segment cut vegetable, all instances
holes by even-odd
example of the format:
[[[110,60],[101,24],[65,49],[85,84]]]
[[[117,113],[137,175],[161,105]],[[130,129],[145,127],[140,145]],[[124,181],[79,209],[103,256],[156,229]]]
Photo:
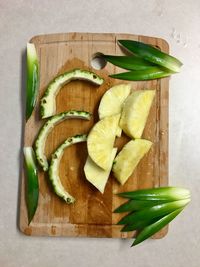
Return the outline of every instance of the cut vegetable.
[[[36,211],[38,204],[39,191],[38,174],[36,163],[35,154],[32,147],[24,147],[24,149],[23,149],[26,167],[26,175],[27,179],[26,182],[26,202],[28,214],[28,224],[29,222],[29,225],[32,220]]]
[[[153,63],[164,67],[175,72],[179,72],[182,65],[182,64],[178,59],[160,51],[160,50],[155,48],[152,46],[141,42],[130,40],[118,40],[119,43],[131,52],[135,54],[148,61]]]
[[[99,115],[99,118],[102,119],[108,116],[115,115],[121,113],[122,109],[122,105],[124,101],[130,93],[131,89],[131,85],[129,84],[120,84],[114,86],[105,92],[105,93],[101,99],[101,100],[98,111]]]
[[[90,132],[88,136],[87,142],[87,146],[89,155],[94,162],[100,167],[105,170],[108,170],[110,165],[110,160],[116,135],[117,130],[120,116],[120,114],[107,117],[97,122],[93,127]]]
[[[88,112],[82,111],[75,111],[71,110],[73,111],[69,111],[61,113],[50,118],[44,125],[41,129],[37,138],[35,142],[36,154],[36,155],[38,162],[45,172],[46,171],[48,170],[48,162],[46,157],[44,153],[45,148],[45,144],[47,137],[49,133],[54,127],[56,125],[64,120],[69,119],[81,119],[90,120],[91,116],[92,115]]]
[[[180,208],[176,210],[165,216],[161,218],[155,222],[144,228],[137,236],[132,245],[133,246],[134,246],[142,242],[160,230],[175,218],[183,209],[184,208]]]
[[[177,209],[185,207],[190,201],[190,199],[183,199],[185,200],[180,200],[162,204],[151,207],[148,207],[142,210],[135,212],[129,214],[121,219],[118,223],[119,224],[129,224],[136,223],[137,221],[153,219],[158,217],[166,215],[172,212]]]
[[[106,92],[101,99],[101,100],[98,111],[99,115],[99,118],[102,119],[108,116],[116,115],[117,114],[121,113],[122,109],[122,106],[124,101],[130,93],[131,89],[131,85],[129,84],[120,84],[114,86],[108,90]],[[116,136],[121,137],[122,130],[119,126],[116,133]]]
[[[61,182],[59,175],[59,167],[60,161],[64,152],[65,148],[66,148],[74,144],[86,141],[87,139],[87,135],[75,135],[77,136],[70,137],[61,145],[57,148],[57,149],[52,155],[52,157],[49,170],[49,177],[53,187],[56,194],[63,199],[69,204],[74,202],[75,200],[75,198],[70,195],[64,188]]]
[[[132,199],[123,204],[113,212],[131,212],[122,218],[118,223],[120,225],[124,225],[120,232],[126,232],[135,230],[139,231],[133,244],[134,245],[138,244],[154,234],[160,230],[178,215],[190,201],[190,194],[189,190],[183,188],[171,187],[161,187],[163,188],[144,189],[131,192],[122,192],[117,195],[124,197]]]
[[[113,161],[117,152],[117,148],[114,148],[112,151],[110,159],[110,162],[108,170],[104,170],[94,163],[92,159],[88,156],[86,163],[84,167],[84,172],[87,180],[91,183],[103,194],[110,172],[112,167]]]
[[[127,143],[116,157],[114,161],[113,167],[112,170],[114,174],[114,175],[117,179],[122,185],[126,182],[129,177],[133,172],[137,165],[147,152],[148,152],[152,145],[152,142],[147,140],[141,139],[135,139],[137,140],[132,140]]]
[[[132,199],[134,200],[130,200],[122,205],[113,211],[116,213],[128,212],[140,210],[144,208],[154,206],[163,203],[168,202],[165,200],[140,200]]]
[[[163,217],[162,216],[152,219],[139,220],[130,224],[125,225],[121,230],[121,232],[128,232],[136,230],[141,230],[145,227],[151,224],[156,222],[157,221],[161,218]]]
[[[132,138],[139,138],[141,137],[148,117],[153,100],[155,96],[155,90],[137,90],[139,91],[135,91],[129,96],[128,96],[124,104],[120,121],[120,126],[126,134]]]
[[[109,77],[122,80],[133,81],[141,81],[157,79],[167,77],[174,73],[170,72],[172,71],[161,69],[163,68],[157,67],[153,67],[148,69],[140,71],[134,71],[126,72],[115,74],[109,75]]]
[[[56,108],[56,96],[61,88],[63,86],[73,80],[83,80],[88,81],[96,85],[101,85],[104,81],[103,79],[96,74],[92,72],[85,70],[78,69],[74,69],[74,70],[64,73],[57,77],[49,84],[47,89],[42,99],[41,100],[41,116],[42,118],[46,118],[51,116],[55,114]]]
[[[35,47],[36,46],[32,43],[27,43],[27,77],[26,96],[26,120],[28,120],[31,115],[36,103],[38,91],[39,83],[39,64],[37,55]]]
[[[170,201],[182,200],[185,199],[190,198],[190,192],[188,189],[175,187],[158,187],[160,188],[147,189],[143,189],[135,191],[125,192],[124,192],[117,194],[121,197],[133,199],[138,200],[148,200]]]
[[[116,132],[116,136],[119,137],[121,137],[122,131],[122,130],[118,124],[118,126]]]
[[[107,61],[111,63],[116,66],[120,67],[124,69],[131,70],[144,70],[152,68],[154,66],[155,66],[154,64],[147,61],[139,57],[133,56],[118,56],[106,55],[102,55],[103,58]]]

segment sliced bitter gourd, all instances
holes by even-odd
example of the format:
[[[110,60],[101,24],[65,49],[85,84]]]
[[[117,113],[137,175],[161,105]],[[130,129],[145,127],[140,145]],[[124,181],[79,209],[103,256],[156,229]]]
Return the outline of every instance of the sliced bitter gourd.
[[[53,186],[55,192],[58,196],[62,198],[69,204],[74,202],[75,200],[75,198],[70,195],[65,189],[62,184],[59,175],[59,164],[61,159],[64,152],[64,149],[74,144],[86,141],[87,139],[87,135],[75,135],[77,136],[70,137],[61,145],[57,148],[57,149],[52,155],[52,157],[49,170],[49,177]]]
[[[83,111],[77,111],[73,110],[71,111],[63,112],[50,118],[44,125],[41,129],[37,138],[35,142],[35,147],[36,157],[38,161],[38,162],[45,172],[46,171],[48,170],[48,162],[46,157],[44,153],[45,148],[45,144],[47,137],[49,133],[54,127],[57,124],[61,122],[66,119],[83,119],[88,120],[91,118],[91,114],[89,112]]]
[[[64,73],[55,78],[48,86],[41,101],[41,116],[42,118],[46,118],[51,116],[55,114],[56,106],[56,96],[61,88],[63,86],[68,83],[72,80],[85,80],[90,82],[96,85],[101,85],[104,81],[104,79],[103,79],[96,74],[92,72],[85,70],[78,69],[74,69],[74,70]]]

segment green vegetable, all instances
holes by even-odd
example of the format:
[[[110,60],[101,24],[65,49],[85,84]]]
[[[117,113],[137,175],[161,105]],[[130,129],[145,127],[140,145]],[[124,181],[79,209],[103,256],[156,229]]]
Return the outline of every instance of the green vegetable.
[[[31,43],[27,43],[27,78],[26,97],[26,120],[28,120],[31,115],[36,103],[38,91],[39,83],[39,64],[37,55],[35,47],[35,45]]]
[[[124,69],[131,70],[143,70],[150,69],[155,66],[154,64],[150,63],[147,61],[139,57],[133,56],[118,56],[106,55],[102,55],[103,58],[107,61],[111,63],[116,66],[120,67]]]
[[[35,146],[36,156],[38,162],[45,172],[46,171],[48,170],[48,162],[46,157],[44,153],[46,140],[49,133],[54,127],[56,125],[64,120],[69,119],[79,119],[90,120],[91,116],[92,115],[88,112],[82,111],[78,111],[73,110],[69,111],[63,112],[52,117],[48,120],[47,121],[40,130],[40,131],[37,138],[35,142]]]
[[[133,246],[134,246],[140,243],[154,234],[160,230],[175,218],[183,209],[184,208],[180,208],[176,210],[165,216],[161,218],[157,221],[152,224],[151,224],[143,229],[137,236],[132,245]]]
[[[115,74],[110,75],[108,76],[117,79],[135,81],[140,81],[156,79],[165,77],[170,76],[173,72],[166,69],[163,69],[159,67],[152,67],[145,70],[139,70],[127,72]]]
[[[119,213],[124,212],[130,212],[123,217],[118,223],[118,225],[124,225],[120,232],[126,232],[135,230],[140,231],[135,240],[133,244],[134,245],[138,244],[158,231],[162,228],[178,215],[190,201],[190,194],[189,190],[183,188],[173,187],[160,187],[162,188],[145,189],[129,192],[123,192],[118,194],[119,196],[124,197],[129,199],[129,201],[123,204],[114,211]]]
[[[69,204],[74,202],[75,200],[75,198],[70,195],[64,188],[61,182],[59,175],[59,164],[65,149],[66,148],[74,144],[86,141],[87,139],[87,135],[75,135],[77,136],[70,137],[61,145],[57,148],[57,149],[52,155],[52,157],[49,170],[49,177],[53,187],[56,194],[63,199]]]
[[[187,205],[190,201],[190,199],[186,199],[182,200],[174,201],[171,202],[158,205],[151,207],[144,208],[143,210],[140,210],[136,212],[131,213],[121,219],[118,223],[119,224],[131,224],[137,221],[142,220],[152,219],[168,214],[173,211],[179,208],[181,208]]]
[[[37,208],[38,202],[39,193],[38,174],[35,157],[35,154],[32,147],[24,147],[24,153],[26,172],[26,178],[27,176],[26,185],[26,202],[28,213],[28,222],[30,225],[30,223],[33,218]]]
[[[147,207],[155,206],[156,205],[167,202],[166,200],[138,200],[132,199],[134,200],[129,200],[129,201],[121,205],[121,206],[114,210],[114,213],[120,213],[125,212],[136,211],[144,208]]]
[[[51,116],[55,114],[56,108],[56,96],[61,88],[63,86],[73,80],[83,80],[88,81],[96,85],[101,85],[104,81],[104,79],[103,79],[96,74],[92,72],[85,70],[78,69],[74,69],[74,70],[64,73],[56,77],[48,86],[41,101],[41,116],[42,118],[46,118]]]
[[[124,226],[121,230],[121,232],[127,232],[136,230],[140,230],[147,226],[148,225],[149,225],[155,222],[161,218],[163,217],[156,217],[158,218],[150,219],[141,220],[131,223],[133,224],[128,224]]]
[[[158,188],[149,189],[145,189],[129,192],[124,192],[117,194],[120,196],[126,198],[142,200],[163,200],[172,201],[179,200],[183,199],[190,198],[190,192],[188,189],[175,187],[160,187]]]
[[[130,40],[118,40],[118,41],[120,44],[131,52],[138,56],[153,63],[164,67],[174,72],[180,72],[180,67],[181,69],[182,64],[178,59],[167,54],[152,46],[141,42]]]

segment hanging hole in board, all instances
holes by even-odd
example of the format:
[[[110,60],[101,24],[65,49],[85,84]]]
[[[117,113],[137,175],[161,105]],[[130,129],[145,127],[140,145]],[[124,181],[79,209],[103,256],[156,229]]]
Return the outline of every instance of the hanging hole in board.
[[[92,58],[90,63],[93,69],[94,68],[95,70],[99,70],[102,69],[106,66],[107,62],[106,61],[103,57],[101,53],[98,53],[94,54]]]

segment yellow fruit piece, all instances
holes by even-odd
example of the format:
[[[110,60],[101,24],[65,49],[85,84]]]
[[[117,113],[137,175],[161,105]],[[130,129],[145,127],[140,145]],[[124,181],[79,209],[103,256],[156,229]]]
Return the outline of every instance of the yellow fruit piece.
[[[130,97],[129,95],[124,103],[121,117],[120,122],[120,126],[122,129],[129,137],[134,138],[141,138],[144,129],[149,113],[155,94],[155,90],[139,90],[134,92],[130,95]]]
[[[110,159],[109,166],[108,170],[104,170],[94,163],[94,161],[88,156],[87,160],[84,167],[84,172],[87,180],[91,183],[103,194],[104,192],[105,187],[112,167],[113,161],[115,157],[117,152],[117,148],[114,148],[112,151]]]
[[[112,170],[115,176],[119,182],[123,185],[127,180],[133,172],[136,167],[145,154],[149,151],[152,145],[152,142],[147,140],[141,139],[134,139],[136,140],[132,140],[127,143],[116,157],[114,161],[113,167]]]
[[[118,125],[117,129],[116,134],[117,137],[121,137],[122,131],[122,130],[119,125]]]
[[[127,97],[130,93],[131,89],[131,85],[129,84],[120,84],[112,87],[108,90],[105,93],[101,99],[101,100],[98,111],[99,115],[99,118],[102,119],[108,116],[115,115],[121,113],[123,103]]]
[[[106,117],[95,124],[91,130],[88,136],[87,142],[87,146],[89,155],[91,158],[97,165],[105,170],[109,170],[110,159],[113,148],[114,143],[118,126],[120,117],[120,113],[112,116]]]

